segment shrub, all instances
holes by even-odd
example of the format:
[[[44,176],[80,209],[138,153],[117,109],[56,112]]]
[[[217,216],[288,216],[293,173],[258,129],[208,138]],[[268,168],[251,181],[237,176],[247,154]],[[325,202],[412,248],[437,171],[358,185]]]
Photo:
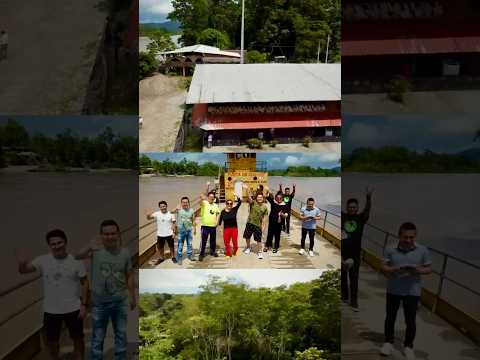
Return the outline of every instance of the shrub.
[[[256,50],[251,50],[253,51],[248,51],[246,55],[248,63],[266,63],[267,61],[267,54],[263,53],[260,52]]]
[[[312,142],[312,138],[310,136],[306,136],[303,140],[303,146],[308,148]]]
[[[257,138],[252,138],[247,140],[247,144],[248,148],[253,149],[262,149],[263,143],[263,141]]]
[[[276,140],[271,140],[270,143],[270,147],[275,148],[278,143],[278,141]]]
[[[231,43],[228,35],[224,32],[215,29],[209,28],[204,30],[198,35],[197,39],[197,43],[217,47],[223,49],[230,47]]]
[[[411,90],[411,82],[407,79],[403,77],[398,77],[390,81],[388,88],[388,97],[393,101],[401,103],[404,103],[405,98],[405,94]]]
[[[144,52],[140,52],[139,55],[139,74],[140,80],[141,80],[150,75],[157,70],[159,65],[157,60],[153,54],[149,52],[148,53]]]

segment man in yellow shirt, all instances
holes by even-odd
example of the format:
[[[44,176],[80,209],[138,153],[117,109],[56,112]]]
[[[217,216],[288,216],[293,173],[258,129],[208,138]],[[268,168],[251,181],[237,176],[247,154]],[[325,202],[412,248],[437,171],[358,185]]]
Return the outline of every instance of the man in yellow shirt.
[[[202,200],[201,205],[201,248],[200,252],[199,261],[203,261],[205,256],[205,252],[206,246],[208,239],[210,240],[210,255],[218,258],[218,254],[216,252],[216,228],[220,211],[218,206],[215,202],[215,195],[211,190],[206,197],[203,193],[201,196]]]

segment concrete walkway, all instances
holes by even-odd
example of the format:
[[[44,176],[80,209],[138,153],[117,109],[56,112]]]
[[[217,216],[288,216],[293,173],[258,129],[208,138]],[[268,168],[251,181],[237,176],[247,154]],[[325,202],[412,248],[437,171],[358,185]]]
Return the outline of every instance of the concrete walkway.
[[[6,30],[9,36],[8,59],[0,62],[0,107],[2,114],[19,114],[40,115],[59,114],[64,115],[81,113],[82,108],[104,25],[107,14],[102,8],[102,1],[96,0],[68,1],[58,0],[32,1],[1,0],[0,5],[0,28]]]
[[[397,316],[396,331],[396,340],[394,354],[390,357],[384,357],[379,354],[379,349],[384,341],[383,331],[385,311],[385,287],[386,281],[385,277],[363,264],[360,270],[359,293],[359,301],[360,311],[356,314],[348,305],[342,304],[342,360],[372,360],[389,359],[396,360],[403,359],[402,346],[405,329],[405,324],[403,318],[403,312],[401,307]],[[480,349],[471,341],[445,321],[422,306],[417,315],[417,333],[415,341],[415,354],[418,360],[467,360],[480,359]]]
[[[480,90],[465,90],[463,91],[435,91],[411,92],[406,94],[404,104],[395,102],[388,99],[386,93],[362,94],[346,94],[342,95],[342,110],[345,114],[360,115],[410,114],[476,114],[480,113],[480,109],[477,104],[480,94]]]
[[[300,152],[305,153],[333,153],[340,154],[341,148],[341,142],[323,142],[321,143],[312,143],[308,148],[304,146],[300,143],[292,144],[277,144],[275,148],[265,144],[261,150],[255,149],[249,149],[246,145],[242,146],[215,146],[211,148],[203,147],[203,152],[221,153],[238,152],[283,152],[296,153]]]
[[[219,257],[215,258],[211,256],[207,256],[202,262],[196,261],[191,262],[186,257],[186,245],[184,245],[184,260],[182,265],[174,264],[170,259],[170,254],[167,245],[165,248],[167,260],[156,266],[155,262],[158,258],[158,253],[142,266],[142,268],[217,268],[221,269],[230,268],[277,268],[281,269],[290,268],[295,269],[299,268],[338,269],[340,265],[340,253],[337,248],[318,234],[315,237],[314,256],[303,255],[297,254],[300,248],[301,232],[301,222],[292,216],[291,220],[290,237],[282,232],[279,252],[275,254],[271,252],[263,253],[264,259],[257,259],[256,253],[252,252],[247,255],[243,253],[246,243],[243,237],[243,233],[248,215],[249,207],[244,202],[239,210],[237,215],[237,219],[239,227],[239,249],[237,256],[230,258],[225,257],[225,248],[223,240],[223,226],[217,228],[217,250]],[[197,236],[194,236],[193,243],[195,258],[198,258],[201,240],[200,237],[200,226],[197,226]],[[152,244],[155,240],[154,234],[144,241]],[[252,237],[251,243],[253,247],[255,244]],[[266,239],[266,233],[263,237],[263,243]],[[209,245],[207,242],[207,255],[209,250]],[[307,236],[306,243],[308,247],[309,241]],[[155,224],[152,224],[151,230],[155,228]],[[177,248],[177,241],[175,241],[175,251]],[[200,224],[200,219],[197,219],[197,223]],[[144,244],[139,246],[144,248]]]

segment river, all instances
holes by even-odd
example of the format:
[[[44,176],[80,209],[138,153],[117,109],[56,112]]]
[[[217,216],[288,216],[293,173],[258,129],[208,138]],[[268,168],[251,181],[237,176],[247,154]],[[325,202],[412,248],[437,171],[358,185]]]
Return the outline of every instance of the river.
[[[49,252],[44,235],[53,228],[62,228],[68,235],[68,248],[72,251],[78,251],[98,233],[100,221],[112,217],[124,228],[135,224],[138,217],[138,175],[129,173],[115,174],[99,174],[77,173],[66,174],[54,173],[30,173],[9,168],[0,172],[0,205],[2,217],[2,250],[0,254],[0,261],[2,268],[2,281],[0,287],[0,323],[20,310],[27,308],[22,313],[0,326],[0,336],[2,340],[0,347],[0,357],[22,338],[33,332],[41,323],[41,301],[35,305],[28,307],[33,301],[41,296],[41,282],[36,281],[19,289],[7,291],[21,282],[33,277],[18,274],[14,252],[18,248],[28,257],[34,257]],[[124,241],[128,240],[136,233],[135,228]]]
[[[342,199],[357,197],[362,208],[364,203],[364,192],[367,185],[374,189],[370,221],[373,224],[392,233],[396,234],[401,223],[407,221],[415,223],[418,229],[417,241],[420,243],[480,266],[480,243],[479,239],[480,227],[478,204],[480,204],[480,193],[478,189],[480,182],[480,174],[373,174],[343,173],[342,178]],[[471,314],[480,316],[480,297],[446,280],[442,296]],[[451,259],[447,262],[446,275],[463,284],[480,292],[480,270]],[[378,231],[367,228],[364,237],[364,245],[373,240],[383,244],[384,235]],[[432,251],[433,268],[440,273],[444,257]],[[438,284],[438,276],[432,275],[425,279],[426,287],[436,292]]]

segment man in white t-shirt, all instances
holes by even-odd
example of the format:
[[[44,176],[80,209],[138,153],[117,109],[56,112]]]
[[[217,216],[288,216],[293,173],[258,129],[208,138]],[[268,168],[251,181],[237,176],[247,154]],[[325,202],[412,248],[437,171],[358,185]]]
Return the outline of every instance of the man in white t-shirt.
[[[40,271],[43,279],[43,287],[44,329],[50,354],[53,359],[59,359],[59,340],[63,322],[65,322],[73,341],[75,359],[84,359],[84,344],[83,321],[85,316],[89,289],[85,267],[81,261],[75,260],[73,256],[67,253],[67,237],[63,230],[56,229],[47,233],[46,240],[50,249],[50,254],[42,255],[30,261],[16,253],[20,274],[26,274]]]
[[[176,263],[177,261],[175,257],[174,244],[174,238],[176,229],[175,224],[175,219],[174,215],[167,210],[168,206],[167,202],[162,200],[158,204],[160,210],[147,215],[147,220],[156,220],[157,226],[157,248],[159,252],[160,256],[156,263],[156,266],[165,260],[164,247],[166,242],[169,246],[172,262]]]

